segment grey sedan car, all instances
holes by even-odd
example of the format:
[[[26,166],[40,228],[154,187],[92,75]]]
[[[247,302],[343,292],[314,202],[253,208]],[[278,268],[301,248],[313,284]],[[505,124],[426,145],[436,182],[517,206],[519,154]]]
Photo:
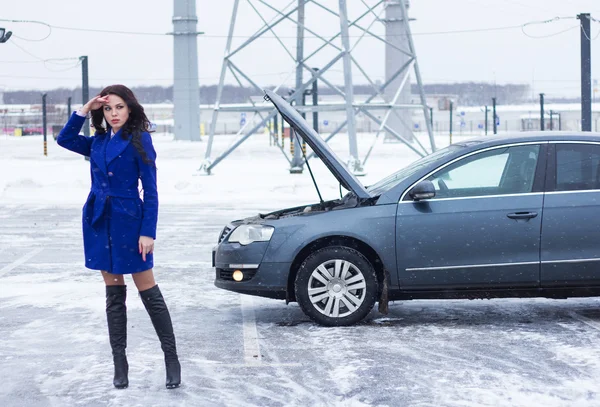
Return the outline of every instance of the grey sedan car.
[[[533,132],[501,137],[488,137],[457,143],[428,155],[369,187],[361,185],[297,111],[275,93],[266,90],[266,95],[297,134],[303,138],[331,171],[348,193],[340,199],[278,211],[232,222],[223,229],[213,253],[217,287],[241,293],[298,302],[304,313],[319,324],[330,326],[349,325],[362,320],[378,301],[380,311],[386,312],[389,300],[441,298],[543,297],[558,298],[600,295],[600,133]]]

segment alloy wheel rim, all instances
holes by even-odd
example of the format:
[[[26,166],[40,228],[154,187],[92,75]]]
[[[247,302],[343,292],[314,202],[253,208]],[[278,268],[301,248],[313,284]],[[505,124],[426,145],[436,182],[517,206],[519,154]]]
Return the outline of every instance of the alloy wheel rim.
[[[366,295],[366,280],[359,268],[349,261],[340,259],[333,259],[322,263],[312,271],[308,283],[308,294],[313,307],[322,314],[334,318],[341,318],[349,315],[355,312],[363,303]]]

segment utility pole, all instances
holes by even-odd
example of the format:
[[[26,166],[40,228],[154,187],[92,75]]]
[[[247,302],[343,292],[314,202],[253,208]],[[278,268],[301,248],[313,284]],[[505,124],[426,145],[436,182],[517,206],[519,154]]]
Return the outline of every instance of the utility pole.
[[[297,27],[296,48],[296,72],[295,91],[302,89],[303,79],[304,49],[305,9],[305,0],[298,0],[298,13],[297,17],[298,21]],[[292,136],[295,135],[290,128],[290,143],[292,159],[289,171],[292,174],[301,174],[303,171],[303,165],[301,145],[297,137]],[[305,96],[303,90],[302,93],[297,95],[296,106],[303,106],[305,101]]]
[[[592,119],[591,110],[591,34],[590,25],[591,17],[589,13],[583,13],[578,15],[578,19],[580,20],[581,31],[580,35],[581,41],[581,115],[582,131],[591,131],[591,123]]]
[[[82,64],[82,105],[85,105],[89,100],[89,83],[88,60],[88,56],[82,56],[79,58]],[[89,120],[90,119],[86,118],[85,123],[83,129],[85,137],[90,135]]]
[[[71,114],[71,105],[72,97],[68,97],[67,106],[67,111],[68,115],[67,116],[67,121],[70,118]]]
[[[449,110],[450,114],[449,121],[449,144],[452,144],[452,140],[453,122],[453,103],[454,102],[450,101]]]
[[[47,95],[45,92],[42,96],[42,104],[43,122],[42,127],[43,125],[43,150],[44,156],[47,156],[47,108],[46,101]]]
[[[342,57],[344,76],[344,85],[346,113],[347,122],[346,127],[349,140],[349,150],[350,156],[347,167],[355,175],[365,175],[361,161],[358,155],[358,150],[356,132],[356,118],[353,105],[354,100],[352,68],[352,60],[349,33],[349,24],[346,0],[339,0],[340,32],[342,47]]]
[[[385,38],[387,42],[385,46],[385,81],[391,81],[391,86],[387,86],[383,93],[386,98],[386,103],[406,104],[411,104],[411,81],[410,68],[403,70],[402,74],[397,75],[398,68],[410,62],[413,58],[405,51],[410,49],[409,42],[406,31],[410,21],[407,13],[410,7],[410,0],[386,0],[385,5],[385,16],[383,21],[385,28]],[[408,140],[414,140],[413,128],[409,125],[412,121],[412,111],[407,109],[393,109],[387,120],[387,125]],[[395,99],[395,94],[400,86],[402,86],[399,96]],[[385,138],[394,137],[388,131]]]
[[[497,123],[496,104],[496,97],[493,97],[492,99],[493,107],[492,105],[493,112],[492,110],[493,116],[493,134],[497,134]]]
[[[558,115],[558,120],[559,130],[562,130],[562,117],[561,113],[557,113]]]
[[[543,131],[545,130],[544,115],[544,93],[541,93],[539,94],[540,98],[540,130]]]
[[[173,90],[174,112],[174,131],[176,140],[182,140],[201,141],[200,134],[200,102],[198,68],[197,36],[204,33],[197,31],[196,0],[174,0],[174,14],[172,20],[174,29],[172,33],[174,40],[174,77]]]
[[[312,85],[312,104],[315,108],[313,111],[313,128],[315,132],[319,133],[319,120],[318,109],[317,111],[316,107],[318,104],[318,82],[319,81],[315,80]],[[312,68],[316,75],[317,71],[318,73],[318,68]]]
[[[430,119],[429,117],[430,121],[430,125],[432,129],[433,127],[433,107],[429,107]]]
[[[279,130],[278,115],[275,115],[273,118],[273,132],[275,133],[274,137],[272,136],[271,135],[270,140],[274,138],[275,142],[274,144],[277,145],[279,144]]]
[[[487,105],[485,107],[485,129],[484,134],[487,135],[488,133],[488,115],[489,109]]]
[[[80,56],[80,60],[82,64],[82,105],[86,104],[89,100],[89,83],[88,60],[88,56]],[[86,117],[83,128],[84,136],[90,136],[90,126],[89,119]],[[89,162],[89,157],[85,155],[85,160]]]

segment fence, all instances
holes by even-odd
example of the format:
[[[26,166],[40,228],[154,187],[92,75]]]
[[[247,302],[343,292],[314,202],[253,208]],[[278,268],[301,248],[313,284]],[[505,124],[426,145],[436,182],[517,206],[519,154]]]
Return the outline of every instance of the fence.
[[[42,116],[41,105],[0,105],[0,133],[6,135],[19,135],[42,134]],[[497,128],[498,132],[516,132],[528,130],[539,130],[539,112],[514,110],[510,112],[499,111]],[[485,117],[484,112],[458,112],[452,124],[452,134],[485,134]],[[246,116],[239,113],[221,112],[216,128],[215,134],[236,134],[246,122]],[[560,129],[566,131],[581,131],[581,119],[579,111],[555,111],[553,121],[555,129],[558,129],[557,119],[560,123]],[[47,114],[48,134],[53,134],[59,131],[67,120],[67,107],[63,105],[47,105]],[[151,107],[146,110],[149,119],[157,125],[156,132],[161,133],[173,133],[172,110],[163,109],[159,111]],[[322,112],[319,117],[318,132],[331,133],[345,120],[345,112]],[[449,111],[434,111],[433,129],[436,134],[450,133]],[[356,117],[356,132],[367,133],[376,132],[380,126],[361,114]],[[416,112],[413,116],[411,125],[414,133],[425,133],[427,129],[422,113]],[[204,108],[201,112],[201,134],[207,135],[210,128],[210,118],[212,118],[212,110]],[[600,111],[596,110],[592,112],[592,131],[600,131]],[[260,117],[249,117],[244,131],[251,128],[253,123],[259,123]],[[488,114],[488,134],[493,132],[492,112]],[[312,117],[308,116],[307,120],[312,127]],[[531,120],[527,125],[523,120]],[[546,130],[551,127],[546,124]]]

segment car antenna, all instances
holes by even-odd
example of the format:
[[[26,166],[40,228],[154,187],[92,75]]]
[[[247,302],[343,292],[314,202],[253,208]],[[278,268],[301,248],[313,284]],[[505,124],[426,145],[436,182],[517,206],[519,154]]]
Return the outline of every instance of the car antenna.
[[[322,209],[324,210],[325,208],[325,204],[323,200],[319,189],[317,184],[310,166],[307,159],[306,154],[304,150],[302,150],[303,157],[308,169],[312,179],[314,185],[317,191]],[[294,128],[293,132],[295,137],[298,142],[299,145],[301,145],[301,142],[297,133]]]

